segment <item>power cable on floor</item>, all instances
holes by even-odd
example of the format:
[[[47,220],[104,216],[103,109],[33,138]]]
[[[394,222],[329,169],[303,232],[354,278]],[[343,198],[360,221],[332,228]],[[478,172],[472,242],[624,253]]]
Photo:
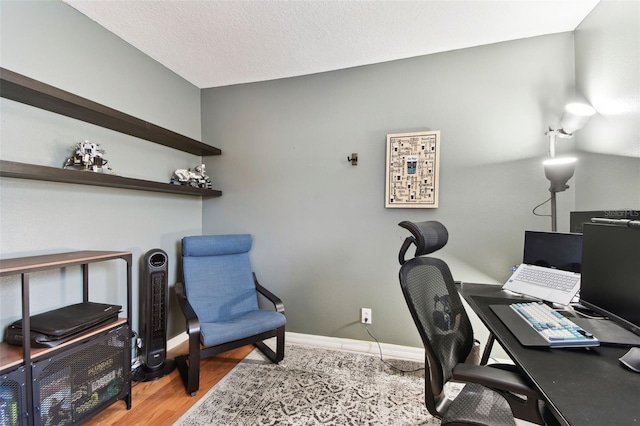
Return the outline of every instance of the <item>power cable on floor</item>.
[[[420,371],[425,370],[425,367],[420,367],[415,369],[409,370],[405,370],[383,359],[382,351],[380,343],[376,337],[371,333],[368,327],[370,325],[367,323],[365,323],[365,328],[370,337],[374,339],[378,346],[380,355],[380,359],[384,364],[397,371],[403,373],[412,373]]]

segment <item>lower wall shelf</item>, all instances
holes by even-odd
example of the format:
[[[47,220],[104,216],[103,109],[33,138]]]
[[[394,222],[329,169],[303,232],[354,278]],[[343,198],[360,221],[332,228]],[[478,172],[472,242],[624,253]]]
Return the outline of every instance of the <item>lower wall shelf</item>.
[[[180,185],[129,178],[107,174],[64,169],[3,160],[0,160],[0,176],[6,177],[76,184],[99,186],[117,188],[139,190],[205,197],[218,197],[222,196],[222,191]]]

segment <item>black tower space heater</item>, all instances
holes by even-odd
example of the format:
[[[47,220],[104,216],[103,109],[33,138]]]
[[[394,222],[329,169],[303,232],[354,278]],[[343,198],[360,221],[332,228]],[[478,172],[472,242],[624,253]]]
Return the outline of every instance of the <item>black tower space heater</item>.
[[[148,381],[157,379],[170,373],[175,367],[175,361],[166,358],[167,350],[166,338],[168,298],[168,256],[162,249],[154,249],[147,252],[143,259],[142,284],[141,334],[142,340],[142,365],[135,376],[138,381]]]

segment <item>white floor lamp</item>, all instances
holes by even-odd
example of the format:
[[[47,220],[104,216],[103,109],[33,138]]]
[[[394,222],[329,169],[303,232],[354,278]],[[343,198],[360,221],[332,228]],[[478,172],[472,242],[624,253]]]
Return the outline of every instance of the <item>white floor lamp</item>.
[[[564,191],[568,188],[567,182],[573,176],[575,169],[576,157],[555,157],[555,149],[557,138],[569,138],[573,136],[574,132],[582,128],[596,111],[589,104],[575,103],[570,103],[565,108],[564,114],[561,119],[561,129],[555,129],[551,128],[545,133],[549,138],[549,158],[543,162],[545,175],[551,184],[549,190],[551,194],[551,209],[552,231],[556,233],[557,229],[556,193]]]

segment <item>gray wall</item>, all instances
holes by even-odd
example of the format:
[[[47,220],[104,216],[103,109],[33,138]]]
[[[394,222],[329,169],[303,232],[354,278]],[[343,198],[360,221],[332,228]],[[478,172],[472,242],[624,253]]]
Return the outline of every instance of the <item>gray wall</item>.
[[[576,173],[576,210],[640,209],[640,1],[602,1],[575,31],[576,49],[576,85],[598,112],[576,136],[578,147],[581,151]]]
[[[202,95],[203,137],[223,149],[224,155],[207,162],[213,178],[225,190],[222,199],[203,203],[203,232],[208,233],[248,232],[255,236],[253,259],[259,278],[283,298],[287,311],[288,331],[362,339],[369,337],[359,323],[359,308],[373,308],[373,329],[380,341],[417,346],[421,345],[399,290],[397,252],[408,233],[396,225],[403,220],[441,220],[450,231],[449,244],[438,254],[450,262],[456,280],[502,283],[509,276],[510,266],[520,262],[524,229],[550,229],[550,218],[533,216],[531,209],[549,197],[541,163],[547,153],[545,130],[549,124],[556,124],[567,98],[573,93],[573,34],[565,33],[302,77],[204,90]],[[419,130],[441,130],[440,208],[436,209],[384,209],[384,182],[386,134]],[[560,196],[561,227],[568,230],[568,212],[573,203],[572,190]],[[359,154],[358,166],[351,166],[346,157],[355,151]]]
[[[558,151],[574,153],[580,143],[579,168],[569,190],[559,195],[559,231],[568,231],[568,212],[575,209],[633,207],[638,203],[638,52],[637,2],[602,2],[577,30],[574,50],[573,34],[554,35],[297,78],[205,90],[202,95],[203,137],[222,147],[224,155],[209,162],[210,170],[225,192],[223,199],[203,204],[204,233],[249,232],[255,236],[254,263],[261,279],[285,299],[290,331],[362,339],[368,338],[358,320],[359,307],[373,307],[374,333],[384,342],[420,346],[398,288],[396,255],[405,234],[396,224],[402,220],[441,220],[450,230],[450,243],[439,253],[450,265],[457,280],[502,283],[509,274],[509,266],[519,262],[524,229],[550,230],[549,218],[532,216],[531,209],[549,196],[540,163],[547,153],[546,127],[557,124],[564,104],[581,92],[598,108],[594,95],[628,100],[629,111],[614,118],[625,123],[619,127],[600,114],[572,140],[563,141]],[[442,131],[441,198],[438,210],[399,210],[383,209],[385,134],[426,129]],[[617,132],[618,149],[604,152],[593,149],[591,128]],[[359,152],[359,166],[351,167],[345,158],[352,152]],[[596,85],[605,76],[608,84]],[[539,212],[549,213],[547,204]]]
[[[194,138],[200,138],[200,90],[190,84],[65,4],[57,1],[15,2],[3,0],[0,4],[1,20],[1,66]],[[200,198],[87,186],[0,178],[0,255],[4,258],[87,249],[102,250],[130,250],[134,259],[134,325],[137,330],[139,259],[151,248],[161,248],[170,255],[170,284],[177,279],[177,250],[181,236],[201,233],[202,203]],[[1,98],[1,159],[59,167],[72,152],[70,148],[76,143],[86,139],[100,143],[116,173],[123,176],[167,182],[175,168],[192,167],[201,160],[197,157]],[[32,280],[32,312],[38,312],[81,301],[79,270],[73,268],[68,271],[36,274]],[[125,304],[124,288],[114,284],[123,277],[124,269],[119,261],[92,266],[92,294],[98,299],[104,296],[108,302]],[[0,321],[2,326],[20,317],[20,289],[17,277],[6,277],[1,280]],[[174,335],[183,330],[184,324],[179,313],[171,314],[170,334]]]

